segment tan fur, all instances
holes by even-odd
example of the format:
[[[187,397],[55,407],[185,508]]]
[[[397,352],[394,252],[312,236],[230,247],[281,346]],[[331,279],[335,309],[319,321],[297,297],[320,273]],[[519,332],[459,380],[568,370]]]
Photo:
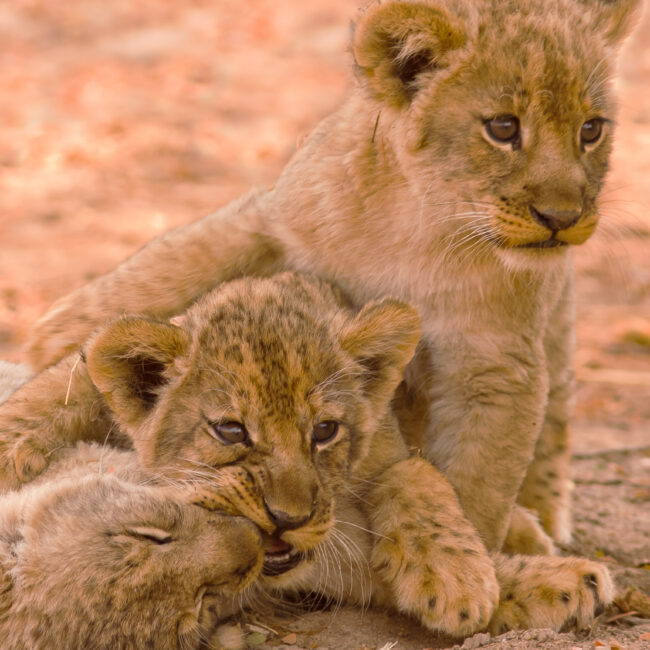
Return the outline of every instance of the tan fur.
[[[0,636],[3,648],[14,650],[50,650],[54,648],[112,650],[120,648],[198,649],[204,640],[221,637],[219,622],[238,610],[236,596],[258,575],[263,557],[260,534],[254,525],[243,518],[226,517],[174,499],[165,488],[137,484],[145,478],[134,453],[83,445],[78,449],[68,449],[57,454],[58,463],[38,482],[0,497]]]
[[[548,2],[485,0],[433,0],[410,2],[374,2],[358,20],[352,46],[361,83],[343,107],[317,127],[270,190],[250,194],[201,221],[160,237],[114,271],[60,300],[36,327],[28,352],[32,365],[40,369],[81,344],[99,324],[122,311],[171,316],[218,282],[247,273],[270,274],[282,268],[304,269],[338,283],[357,306],[387,294],[417,304],[423,318],[423,334],[435,351],[422,449],[456,487],[464,508],[491,550],[502,547],[517,494],[524,505],[538,510],[546,530],[561,542],[570,539],[567,421],[569,411],[572,310],[570,246],[587,240],[598,222],[598,197],[610,153],[615,109],[610,83],[616,48],[629,29],[640,0],[552,0]],[[513,144],[494,142],[484,123],[500,115],[513,115],[520,120],[521,137]],[[605,118],[602,138],[582,147],[580,127],[593,118]],[[410,372],[411,388],[417,389],[422,378]],[[538,247],[553,235],[556,247]],[[534,217],[534,210],[551,218],[547,223]]]
[[[115,427],[128,436],[152,479],[185,495],[185,499],[206,509],[247,517],[264,531],[265,561],[252,603],[269,591],[306,590],[351,603],[382,603],[414,616],[430,629],[461,636],[486,627],[497,609],[499,588],[493,563],[473,526],[467,521],[452,487],[428,461],[408,453],[390,408],[392,396],[419,338],[419,320],[414,309],[389,298],[366,305],[358,314],[341,305],[341,299],[323,281],[287,273],[270,279],[245,279],[226,284],[207,295],[172,324],[127,316],[108,325],[87,344],[84,362],[74,365],[76,354],[35,378],[0,409],[0,457],[5,484],[33,476],[34,462],[28,472],[18,466],[30,447],[45,466],[57,449],[85,437],[87,432],[104,435]],[[282,541],[303,556],[296,564],[274,572],[270,553]],[[605,571],[588,562],[575,566],[568,561],[553,564],[568,584],[581,584],[581,572]],[[249,436],[231,445],[218,434],[219,423],[244,423]],[[530,616],[531,623],[566,624],[564,602],[559,598],[544,616]],[[320,444],[312,439],[315,424],[338,421],[339,433]],[[519,586],[520,578],[506,566],[501,578]],[[94,404],[101,416],[84,423],[89,404]],[[518,587],[524,599],[540,582]],[[60,405],[66,392],[69,403],[48,410],[46,401]],[[526,627],[526,617],[521,615],[512,624]]]

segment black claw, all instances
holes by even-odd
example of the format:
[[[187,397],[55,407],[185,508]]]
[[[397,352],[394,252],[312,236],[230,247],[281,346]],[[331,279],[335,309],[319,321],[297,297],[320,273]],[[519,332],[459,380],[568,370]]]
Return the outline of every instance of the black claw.
[[[595,574],[588,574],[583,576],[583,580],[586,586],[593,591],[596,596],[598,596],[598,589],[599,585],[598,580]]]
[[[562,592],[561,595],[561,599],[566,603],[568,603],[570,600],[570,595],[566,592]]]

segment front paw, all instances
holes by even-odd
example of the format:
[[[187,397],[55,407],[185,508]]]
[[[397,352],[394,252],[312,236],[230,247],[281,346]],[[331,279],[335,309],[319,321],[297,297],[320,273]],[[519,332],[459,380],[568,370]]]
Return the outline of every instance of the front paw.
[[[529,555],[552,555],[556,553],[553,541],[542,527],[537,516],[531,511],[517,504],[513,510],[507,535],[503,547],[503,552],[512,555],[518,554]]]
[[[423,625],[433,631],[439,631],[458,637],[466,636],[486,627],[498,603],[499,588],[492,560],[476,538],[465,539],[461,536],[446,540],[441,544],[438,534],[427,531],[426,525],[418,530],[405,528],[393,532],[377,542],[372,555],[372,565],[392,593],[393,603],[398,610],[418,618]]]
[[[49,462],[47,452],[39,442],[29,438],[22,438],[17,442],[3,449],[0,453],[0,491],[7,491],[17,489],[24,483],[30,482],[48,468]]]
[[[490,621],[489,631],[494,634],[500,634],[510,629],[551,628],[557,631],[574,627],[581,629],[586,627],[603,611],[604,607],[612,602],[614,594],[614,586],[606,566],[586,559],[571,557],[510,557],[499,555],[494,559],[501,588],[499,607]]]

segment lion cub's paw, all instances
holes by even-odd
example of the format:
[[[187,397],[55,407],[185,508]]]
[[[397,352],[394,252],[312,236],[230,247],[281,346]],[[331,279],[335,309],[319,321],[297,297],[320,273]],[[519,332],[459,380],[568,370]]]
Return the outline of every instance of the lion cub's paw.
[[[521,506],[515,506],[513,511],[507,536],[503,546],[503,552],[512,555],[518,554],[529,555],[554,555],[556,551],[551,537],[545,532],[536,515],[531,511]]]
[[[24,483],[29,482],[44,471],[49,463],[46,453],[39,444],[29,439],[23,439],[12,445],[8,445],[0,451],[0,492],[17,489]]]
[[[406,527],[392,532],[376,544],[372,557],[372,565],[391,590],[395,606],[401,611],[418,618],[423,625],[434,631],[441,631],[454,636],[465,636],[486,627],[498,602],[499,589],[492,560],[484,550],[477,550],[474,544],[464,544],[462,539],[448,540],[455,545],[447,545],[428,529],[426,523],[420,527]]]
[[[559,630],[575,627],[581,629],[589,625],[614,598],[614,586],[606,566],[586,559],[571,557],[507,557],[499,554],[494,560],[501,588],[499,607],[490,621],[489,629],[492,634],[499,634],[511,629],[540,628],[544,627]]]
[[[12,446],[8,446],[0,452],[0,491],[6,491],[19,488],[21,484],[30,482],[39,475],[48,467],[49,463],[47,452],[39,442],[30,438],[22,438]]]
[[[45,471],[49,465],[49,461],[47,452],[39,442],[29,438],[24,438],[17,443],[13,451],[13,460],[16,474],[21,483],[28,483]]]

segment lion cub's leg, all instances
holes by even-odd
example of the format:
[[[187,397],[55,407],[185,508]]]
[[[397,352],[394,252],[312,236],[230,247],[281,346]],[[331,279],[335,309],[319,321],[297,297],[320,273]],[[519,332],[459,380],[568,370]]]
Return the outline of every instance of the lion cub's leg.
[[[520,505],[516,505],[513,510],[507,536],[502,549],[506,554],[541,555],[555,555],[555,548],[552,540],[542,527],[536,514]]]
[[[393,605],[399,610],[416,617],[429,629],[457,636],[467,635],[486,626],[498,601],[498,587],[492,561],[478,535],[463,513],[452,487],[438,471],[423,459],[414,457],[397,463],[374,479],[374,485],[368,494],[370,525],[377,536],[370,562],[388,587]]]
[[[44,371],[22,387],[0,406],[0,492],[16,488],[34,478],[48,467],[50,454],[59,447],[81,440],[104,440],[112,425],[112,419],[99,393],[90,380],[84,363],[79,360],[79,355],[72,355],[55,366]]]
[[[549,378],[549,388],[548,401],[543,424],[535,450],[534,457],[521,488],[518,499],[519,503],[538,512],[541,523],[548,534],[557,542],[568,543],[571,539],[571,522],[570,499],[571,486],[570,475],[569,421],[571,416],[574,387],[572,366],[573,350],[573,288],[570,276],[550,320],[544,342]]]
[[[558,630],[574,626],[580,629],[589,625],[605,606],[612,602],[614,591],[613,583],[606,567],[590,560],[573,557],[511,557],[499,554],[494,559],[501,590],[499,605],[490,622],[489,629],[492,634],[499,634],[510,629],[520,629],[549,627]]]
[[[517,501],[525,507],[536,510],[544,530],[555,540],[561,543],[569,543],[571,539],[571,505],[570,456],[567,424],[549,420],[548,416],[536,448],[534,461],[529,468]]]

